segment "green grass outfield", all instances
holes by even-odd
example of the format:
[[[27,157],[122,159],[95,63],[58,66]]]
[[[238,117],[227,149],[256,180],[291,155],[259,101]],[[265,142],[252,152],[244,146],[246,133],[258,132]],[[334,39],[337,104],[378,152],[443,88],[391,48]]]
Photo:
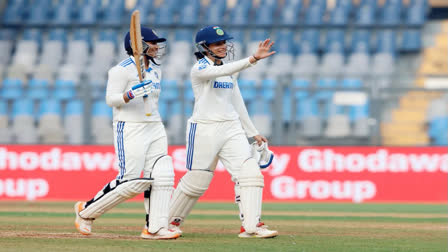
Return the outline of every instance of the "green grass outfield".
[[[448,251],[448,204],[375,204],[369,203],[361,204],[339,203],[265,203],[263,209],[263,221],[273,229],[278,230],[280,235],[272,239],[241,239],[237,237],[240,225],[236,205],[229,203],[198,203],[183,226],[184,235],[177,240],[165,241],[140,240],[139,235],[144,224],[144,213],[143,204],[139,202],[127,202],[119,206],[95,221],[93,228],[93,235],[87,237],[78,234],[74,226],[73,202],[0,202],[0,251],[183,251],[318,251]]]

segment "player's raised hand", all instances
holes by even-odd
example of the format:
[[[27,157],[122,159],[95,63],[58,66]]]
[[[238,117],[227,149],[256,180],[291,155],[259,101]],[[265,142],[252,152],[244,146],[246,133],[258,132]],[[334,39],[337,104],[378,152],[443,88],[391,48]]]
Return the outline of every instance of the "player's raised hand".
[[[255,59],[258,60],[266,58],[276,53],[275,51],[270,51],[273,45],[274,45],[274,41],[271,42],[271,41],[269,38],[265,40],[261,42],[260,42],[256,52],[254,54]]]

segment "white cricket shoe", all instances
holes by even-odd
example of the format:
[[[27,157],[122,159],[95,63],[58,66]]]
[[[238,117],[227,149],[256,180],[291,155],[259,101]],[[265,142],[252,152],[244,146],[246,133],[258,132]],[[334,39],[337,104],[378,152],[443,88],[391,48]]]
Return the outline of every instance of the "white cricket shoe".
[[[265,226],[263,222],[259,222],[257,225],[256,232],[254,233],[247,233],[244,228],[245,227],[241,227],[241,230],[239,235],[237,235],[241,238],[272,238],[277,236],[278,234],[279,233],[275,230],[269,230],[266,225]]]
[[[181,223],[177,222],[174,221],[169,224],[169,229],[174,231],[180,235],[178,236],[182,236],[183,231],[180,228],[180,224]]]
[[[176,238],[180,237],[180,234],[172,230],[164,228],[162,228],[157,232],[153,234],[148,231],[146,227],[142,230],[141,237],[145,239],[160,240],[176,239]]]
[[[76,214],[75,225],[77,229],[81,234],[86,235],[90,235],[91,233],[91,228],[93,223],[93,219],[88,219],[82,218],[78,213],[84,209],[85,202],[80,201],[76,203],[74,207],[75,213]]]

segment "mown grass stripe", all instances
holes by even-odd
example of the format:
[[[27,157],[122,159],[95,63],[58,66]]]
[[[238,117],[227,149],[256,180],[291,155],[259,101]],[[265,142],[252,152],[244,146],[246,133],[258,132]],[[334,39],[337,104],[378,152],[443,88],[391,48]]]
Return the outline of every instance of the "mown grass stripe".
[[[448,218],[418,218],[400,217],[378,216],[299,216],[271,215],[263,215],[263,220],[321,220],[344,221],[362,221],[401,222],[429,222],[434,223],[447,222]],[[38,212],[0,212],[0,216],[21,217],[74,217],[73,213],[60,213]],[[238,219],[238,215],[223,215],[201,214],[202,215],[194,214],[190,214],[187,219],[222,220]],[[101,217],[104,218],[143,218],[143,214],[129,213],[107,213]]]

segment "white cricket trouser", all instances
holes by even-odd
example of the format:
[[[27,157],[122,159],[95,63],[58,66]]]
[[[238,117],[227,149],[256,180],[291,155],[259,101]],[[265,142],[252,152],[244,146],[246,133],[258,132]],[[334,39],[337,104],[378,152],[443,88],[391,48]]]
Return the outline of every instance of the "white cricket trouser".
[[[186,167],[190,170],[214,170],[217,164],[213,164],[218,157],[232,177],[232,181],[236,182],[236,179],[243,163],[245,161],[251,157],[250,150],[250,146],[240,121],[236,120],[228,121],[212,123],[196,123],[189,121],[186,134],[187,138],[187,156]]]
[[[119,161],[119,173],[116,179],[125,180],[139,178],[143,170],[143,177],[148,178],[150,177],[154,162],[161,156],[166,155],[168,146],[166,133],[162,122],[150,122],[140,123],[119,121],[113,123],[114,133],[114,141],[115,151]]]

